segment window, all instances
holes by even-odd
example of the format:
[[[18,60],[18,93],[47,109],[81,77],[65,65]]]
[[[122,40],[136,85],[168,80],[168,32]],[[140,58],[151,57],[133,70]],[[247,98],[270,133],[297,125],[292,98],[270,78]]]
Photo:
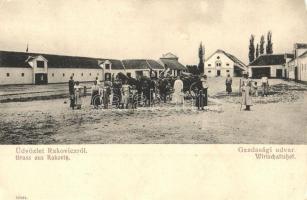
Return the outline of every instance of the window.
[[[63,77],[65,77],[65,73],[63,73]]]
[[[110,64],[105,64],[105,69],[110,69]]]
[[[10,75],[10,73],[7,73],[6,76],[9,77]]]
[[[220,61],[219,63],[218,61],[216,64],[216,67],[220,67],[221,65]]]
[[[81,73],[82,78],[83,77],[83,73]]]
[[[208,64],[208,66],[211,66],[211,64]]]
[[[217,59],[220,59],[219,55],[218,57],[217,55]]]
[[[131,77],[131,73],[127,73],[127,76],[130,77]]]
[[[72,73],[72,76],[74,76],[74,73]]]
[[[89,73],[89,76],[91,76],[91,73]]]
[[[229,70],[226,70],[226,72],[229,72]]]
[[[40,68],[44,68],[44,61],[37,61],[37,67]]]
[[[24,73],[21,73],[21,77],[24,77]]]
[[[229,63],[226,63],[226,66],[229,66]]]
[[[97,73],[97,76],[99,76],[99,73]]]
[[[54,77],[54,73],[52,73],[52,77]]]
[[[211,70],[209,70],[208,73],[211,73]]]

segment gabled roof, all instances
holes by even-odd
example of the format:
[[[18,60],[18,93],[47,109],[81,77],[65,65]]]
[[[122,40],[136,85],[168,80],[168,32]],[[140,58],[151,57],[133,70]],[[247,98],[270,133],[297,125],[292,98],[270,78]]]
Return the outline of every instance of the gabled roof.
[[[164,65],[165,68],[169,68],[175,70],[186,70],[186,67],[180,63],[176,60],[165,58],[160,58],[160,60]]]
[[[76,56],[56,55],[49,54],[31,53],[20,52],[6,51],[0,51],[0,67],[31,67],[28,63],[28,61],[30,61],[41,55],[42,56],[48,61],[48,68],[81,68],[100,69],[100,67],[98,61],[103,61],[109,60],[112,64],[112,69],[124,69],[124,68],[120,60],[110,59],[97,58],[83,57]]]
[[[162,58],[174,59],[178,59],[178,57],[172,53],[170,52],[167,53],[162,55]]]
[[[307,51],[306,51],[297,58],[303,58],[307,57]]]
[[[149,65],[146,60],[147,59],[124,59],[126,60],[122,60],[122,61],[124,65],[125,69],[149,69]]]
[[[242,69],[242,70],[246,70],[247,68],[247,66],[241,61],[236,57],[233,55],[224,51],[224,50],[219,49],[217,50],[206,59],[207,60],[209,60],[214,54],[218,53],[222,53],[228,57],[228,58],[234,62],[234,65]]]
[[[287,54],[285,54],[286,58],[294,59],[292,58],[294,58],[294,54],[285,53]]]
[[[149,65],[150,68],[153,69],[164,69],[163,65],[162,65],[158,62],[154,60],[147,60],[149,59],[146,60]]]
[[[124,59],[126,60],[122,60],[122,61],[124,65],[125,69],[164,69],[164,68],[161,64],[154,60],[148,59]]]
[[[285,55],[283,54],[269,54],[267,55],[261,55],[255,60],[248,65],[251,66],[259,66],[276,65],[281,65],[285,64],[286,60],[285,59]]]
[[[298,49],[302,49],[306,48],[307,50],[307,44],[305,43],[295,43],[295,47]]]

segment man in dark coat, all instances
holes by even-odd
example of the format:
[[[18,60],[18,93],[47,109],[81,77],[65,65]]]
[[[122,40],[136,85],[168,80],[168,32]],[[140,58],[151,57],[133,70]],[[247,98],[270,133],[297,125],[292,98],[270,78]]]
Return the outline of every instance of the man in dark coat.
[[[167,89],[167,85],[168,83],[167,78],[166,80],[165,78],[161,80],[159,86],[160,95],[164,102],[165,103],[166,103]]]
[[[143,94],[146,98],[145,104],[146,106],[150,106],[151,99],[152,97],[151,98],[151,93],[150,89],[151,87],[150,80],[149,80],[146,78],[144,78],[142,82],[142,90]]]
[[[70,105],[70,106],[73,110],[75,106],[75,102],[74,87],[75,83],[73,79],[73,76],[71,76],[69,82],[68,81],[69,89]]]
[[[196,96],[196,106],[200,111],[200,109],[204,110],[204,106],[207,106],[208,104],[208,88],[207,77],[208,76],[204,75],[203,76],[199,81],[196,86],[198,91],[198,94]]]

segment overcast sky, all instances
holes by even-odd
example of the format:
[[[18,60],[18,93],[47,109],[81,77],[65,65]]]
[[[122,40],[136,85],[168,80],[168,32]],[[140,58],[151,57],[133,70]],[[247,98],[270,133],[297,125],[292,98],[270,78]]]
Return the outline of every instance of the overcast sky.
[[[270,30],[272,31],[273,49],[275,53],[291,52],[295,42],[307,42],[307,8],[304,0],[173,0],[44,0],[0,0],[0,50],[25,51],[27,43],[29,43],[29,51],[47,53],[122,59],[131,58],[147,58],[158,59],[163,53],[172,52],[177,55],[183,64],[198,64],[197,50],[201,40],[205,46],[206,58],[217,49],[222,49],[233,54],[247,63],[248,57],[248,44],[250,35],[255,34],[257,43],[261,34],[265,34]]]

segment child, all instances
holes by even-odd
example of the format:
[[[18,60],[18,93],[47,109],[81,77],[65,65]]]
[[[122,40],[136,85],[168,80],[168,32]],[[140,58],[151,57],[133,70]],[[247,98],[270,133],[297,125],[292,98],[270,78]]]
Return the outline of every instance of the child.
[[[254,82],[253,86],[252,84],[253,92],[254,96],[257,97],[258,95],[258,89],[257,82]]]

